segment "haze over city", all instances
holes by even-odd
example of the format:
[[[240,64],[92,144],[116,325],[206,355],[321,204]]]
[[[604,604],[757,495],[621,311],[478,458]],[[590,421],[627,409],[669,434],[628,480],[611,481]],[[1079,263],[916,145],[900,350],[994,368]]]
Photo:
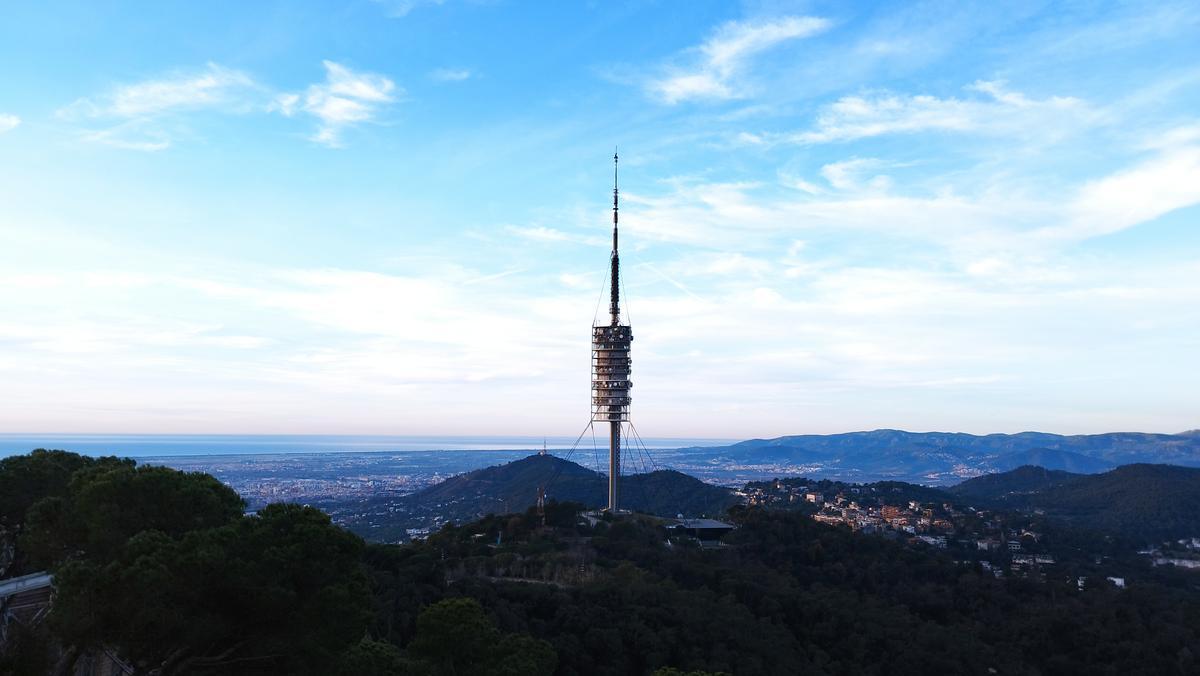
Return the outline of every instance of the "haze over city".
[[[10,5],[0,26],[0,57],[7,65],[0,103],[0,429],[7,432],[574,435],[588,420],[589,330],[606,280],[612,147],[621,147],[623,305],[635,329],[634,420],[645,435],[733,439],[888,427],[975,432],[1181,431],[1196,427],[1194,385],[1200,332],[1200,40],[1196,3],[1066,8],[1058,4],[532,3],[395,0],[351,3],[167,3],[101,8],[92,3]]]

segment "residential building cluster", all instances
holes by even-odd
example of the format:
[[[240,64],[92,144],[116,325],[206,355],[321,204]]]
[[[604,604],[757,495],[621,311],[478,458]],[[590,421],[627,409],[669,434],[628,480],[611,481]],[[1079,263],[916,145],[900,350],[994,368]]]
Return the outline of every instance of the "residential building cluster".
[[[912,494],[920,492],[920,487],[907,484],[872,484],[856,485],[830,481],[804,482],[793,479],[749,483],[742,493],[747,504],[804,511],[816,521],[831,525],[842,525],[859,532],[898,539],[916,546],[926,546],[950,550],[961,563],[980,566],[998,577],[1006,575],[1043,578],[1048,568],[1056,563],[1056,558],[1044,546],[1042,534],[1017,515],[1003,514],[940,500],[918,499]]]

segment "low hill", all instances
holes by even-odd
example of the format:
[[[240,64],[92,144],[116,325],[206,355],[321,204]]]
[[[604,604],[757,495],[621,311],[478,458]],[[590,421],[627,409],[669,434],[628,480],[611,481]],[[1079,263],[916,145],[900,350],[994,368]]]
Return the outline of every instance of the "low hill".
[[[1200,469],[1157,464],[1131,464],[1097,475],[1075,475],[1032,467],[1022,467],[1009,472],[972,479],[951,489],[958,494],[988,500],[994,504],[1012,508],[1044,510],[1047,515],[1081,527],[1120,534],[1149,543],[1161,540],[1200,535]]]
[[[546,500],[579,503],[587,507],[603,507],[607,501],[607,476],[553,455],[532,455],[519,460],[458,475],[410,495],[365,504],[359,517],[343,522],[346,527],[369,539],[389,541],[405,539],[404,531],[409,528],[430,527],[446,521],[462,523],[490,514],[520,513],[536,505],[538,486],[546,486]],[[621,484],[621,506],[633,511],[662,516],[719,516],[739,501],[729,489],[708,484],[683,473],[666,469],[642,474],[624,475]]]
[[[451,513],[469,512],[470,519],[489,513],[521,512],[536,504],[537,487],[546,485],[546,498],[566,502],[576,502],[589,507],[602,507],[607,503],[608,476],[552,455],[532,455],[523,459],[462,474],[405,497],[403,501],[411,506],[452,506]],[[681,512],[686,516],[717,515],[737,502],[729,489],[711,485],[675,470],[658,470],[650,473],[625,475],[621,483],[621,504],[628,509],[651,514],[672,516]]]
[[[962,497],[989,500],[997,500],[1044,490],[1078,478],[1079,474],[1049,469],[1033,465],[1024,465],[1010,471],[984,475],[970,479],[949,489],[951,493]]]
[[[799,435],[765,439],[754,439],[722,447],[681,449],[680,454],[745,466],[761,465],[765,469],[792,466],[797,474],[862,482],[891,479],[930,484],[951,484],[970,474],[1004,471],[1026,464],[1081,473],[1101,472],[1126,463],[1161,463],[1200,467],[1200,436],[1191,433],[1175,434],[1118,433],[1068,436],[1038,432],[980,435],[883,429],[830,435]]]
[[[1049,470],[1080,474],[1093,474],[1105,472],[1113,469],[1117,466],[1105,460],[1070,451],[1058,449],[1037,448],[1005,455],[995,459],[991,464],[999,471],[1006,471],[1025,466],[1034,466]]]

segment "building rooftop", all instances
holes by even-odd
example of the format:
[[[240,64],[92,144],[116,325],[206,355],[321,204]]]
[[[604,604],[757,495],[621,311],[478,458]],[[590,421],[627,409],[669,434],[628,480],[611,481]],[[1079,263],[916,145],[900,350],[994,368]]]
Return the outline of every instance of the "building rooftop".
[[[48,587],[52,584],[53,579],[52,575],[46,572],[39,572],[0,581],[0,599],[21,592]]]
[[[698,518],[694,519],[677,519],[678,525],[686,529],[735,529],[734,525],[716,520],[704,518]]]

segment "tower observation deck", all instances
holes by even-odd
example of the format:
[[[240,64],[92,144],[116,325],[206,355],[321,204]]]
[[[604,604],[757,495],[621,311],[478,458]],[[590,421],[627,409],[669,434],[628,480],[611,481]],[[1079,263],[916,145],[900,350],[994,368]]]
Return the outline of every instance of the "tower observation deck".
[[[629,421],[631,379],[631,343],[633,339],[630,324],[621,322],[618,241],[618,219],[617,154],[614,152],[614,169],[612,250],[610,256],[610,294],[609,319],[607,323],[598,322],[592,326],[592,393],[591,414],[593,422],[608,422],[610,434],[608,511],[619,512],[620,491],[622,423]]]

